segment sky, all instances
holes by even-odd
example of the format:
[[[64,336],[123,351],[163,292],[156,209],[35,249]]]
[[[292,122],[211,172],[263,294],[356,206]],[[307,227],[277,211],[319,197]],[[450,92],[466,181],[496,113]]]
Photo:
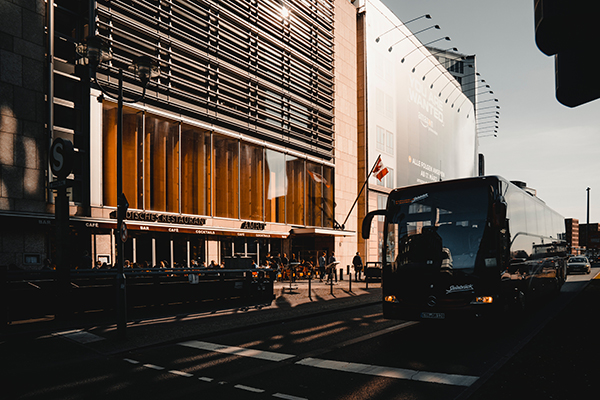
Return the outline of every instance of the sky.
[[[424,43],[446,35],[452,38],[447,47],[455,46],[461,54],[476,55],[477,70],[495,94],[479,97],[480,101],[497,97],[500,110],[498,137],[484,137],[479,140],[479,152],[485,154],[486,174],[502,176],[510,180],[525,181],[527,186],[537,190],[537,196],[566,218],[577,218],[581,224],[587,221],[587,190],[590,186],[590,223],[600,222],[600,124],[597,117],[600,113],[600,99],[574,108],[569,108],[559,103],[555,98],[554,58],[544,55],[535,45],[534,2],[524,0],[381,0],[401,21],[408,21],[424,14],[431,14],[432,20],[421,19],[406,26],[414,32],[434,24],[440,25],[441,29],[427,31],[417,37]],[[480,106],[492,105],[492,101]]]

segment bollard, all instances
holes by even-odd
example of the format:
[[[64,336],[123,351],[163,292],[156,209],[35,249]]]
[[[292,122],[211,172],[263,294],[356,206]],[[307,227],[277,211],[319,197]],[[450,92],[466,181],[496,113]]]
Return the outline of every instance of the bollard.
[[[342,281],[343,281],[343,269],[342,267],[339,271],[339,280]]]
[[[352,274],[349,274],[349,292],[352,293]]]
[[[308,296],[311,301],[312,301],[311,292],[312,291],[311,288],[312,274],[313,273],[309,274],[308,283]]]
[[[329,277],[330,283],[330,294],[333,295],[333,272],[331,272]]]

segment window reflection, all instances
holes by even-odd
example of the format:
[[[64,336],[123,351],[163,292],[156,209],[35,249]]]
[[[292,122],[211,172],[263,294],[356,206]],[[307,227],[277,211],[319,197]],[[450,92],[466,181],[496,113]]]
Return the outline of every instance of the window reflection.
[[[286,173],[285,156],[283,153],[268,149],[267,148],[266,153],[265,180],[265,221],[272,222],[285,223],[285,198],[287,191],[287,184]]]
[[[286,222],[289,224],[295,224],[304,225],[304,160],[291,156],[287,155],[286,158],[287,187],[286,204],[286,211],[287,218]]]
[[[160,211],[179,212],[179,126],[176,122],[152,116],[147,116],[145,126],[145,150],[144,165],[145,183],[144,192],[146,209]]]
[[[239,179],[238,175],[239,161],[239,147],[238,140],[224,136],[215,134],[213,137],[213,156],[215,164],[215,168],[214,172],[215,178],[214,206],[215,216],[231,218],[239,218]]]
[[[194,126],[124,107],[123,150],[123,188],[131,208],[158,211],[313,226],[334,227],[334,168],[216,133]],[[116,207],[116,152],[117,148],[116,137],[117,110],[115,103],[105,102],[103,108],[103,205]]]
[[[321,226],[322,222],[322,215],[323,203],[322,205],[323,193],[324,179],[321,165],[311,162],[306,162],[306,181],[307,185],[306,190],[307,196],[306,207],[307,225],[314,226]]]
[[[182,171],[182,212],[186,214],[206,215],[210,215],[210,189],[211,185],[210,174],[210,132],[183,124],[182,129],[182,163],[181,167]]]
[[[262,197],[263,179],[263,148],[242,142],[240,146],[240,189],[241,197],[240,210],[242,219],[263,220],[263,201]]]

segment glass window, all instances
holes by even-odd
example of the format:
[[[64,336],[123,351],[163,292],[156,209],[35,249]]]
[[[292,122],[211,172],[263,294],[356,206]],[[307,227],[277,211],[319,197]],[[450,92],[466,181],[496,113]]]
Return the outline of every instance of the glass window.
[[[116,207],[117,203],[116,178],[116,136],[117,108],[113,103],[107,102],[103,102],[103,137],[102,141],[103,145],[103,205],[110,206]]]
[[[210,215],[210,191],[211,187],[210,162],[210,132],[184,124],[182,128],[182,163],[181,167],[182,171],[182,213],[201,215]]]
[[[304,216],[304,178],[305,174],[304,167],[304,160],[292,156],[286,155],[286,170],[287,182],[286,205],[286,222],[289,224],[293,224],[304,225],[305,221]]]
[[[240,193],[241,197],[240,210],[242,219],[263,220],[263,148],[261,147],[241,142],[240,149]]]
[[[394,136],[392,132],[388,131],[386,131],[386,146],[385,150],[388,154],[393,155],[394,153]]]
[[[385,187],[392,189],[396,188],[395,187],[394,171],[393,169],[388,167],[388,173],[384,178],[385,183]]]
[[[285,223],[285,199],[287,191],[287,183],[285,157],[283,153],[268,149],[267,148],[266,153],[265,180],[265,217],[267,222],[272,222]]]
[[[129,207],[133,209],[143,209],[142,193],[143,177],[143,142],[140,134],[142,123],[142,113],[127,107],[123,107],[123,190],[129,203]],[[117,206],[117,189],[116,185],[117,173],[117,108],[116,104],[109,102],[103,102],[103,158],[104,162],[103,175],[103,205]]]
[[[215,190],[213,195],[214,199],[214,215],[220,217],[235,218],[239,218],[239,143],[237,139],[229,138],[225,136],[214,134],[213,139],[214,177],[214,184]]]
[[[386,133],[385,129],[377,125],[376,130],[377,139],[376,146],[377,150],[384,151],[385,151],[386,147],[386,136],[385,138]]]
[[[306,207],[306,216],[307,218],[306,225],[313,226],[322,226],[322,209],[323,187],[324,179],[321,165],[311,162],[306,162],[306,192],[307,196]]]
[[[335,220],[334,197],[334,169],[331,167],[323,166],[323,175],[324,179],[323,188],[323,227],[333,228]]]
[[[145,208],[151,210],[158,211],[179,212],[179,123],[161,118],[147,115],[145,124],[144,153],[144,190]]]

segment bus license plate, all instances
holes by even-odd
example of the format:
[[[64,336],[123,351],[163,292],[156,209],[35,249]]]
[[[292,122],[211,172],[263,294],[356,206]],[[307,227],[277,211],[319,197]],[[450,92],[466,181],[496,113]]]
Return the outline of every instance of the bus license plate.
[[[426,319],[445,319],[445,313],[438,313],[426,312],[422,312],[421,314],[421,318]]]

